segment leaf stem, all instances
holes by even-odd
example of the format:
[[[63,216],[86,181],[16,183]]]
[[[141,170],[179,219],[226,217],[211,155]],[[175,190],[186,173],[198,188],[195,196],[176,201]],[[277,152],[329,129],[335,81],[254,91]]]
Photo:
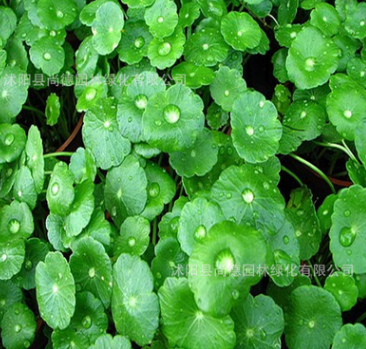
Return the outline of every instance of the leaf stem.
[[[70,156],[70,157],[75,153],[71,152],[56,152],[52,153],[49,153],[44,155],[44,158],[58,157],[61,156]]]
[[[348,155],[351,159],[359,164],[361,164],[343,140],[342,142],[344,146],[334,143],[330,143],[320,142],[314,141],[314,144],[325,147],[331,148],[338,149],[342,151]]]
[[[40,110],[36,108],[31,106],[23,105],[22,109],[27,110],[33,112],[40,115],[45,118],[46,118],[46,117],[45,113]]]
[[[335,188],[333,184],[329,178],[317,167],[311,163],[295,154],[289,154],[289,156],[290,156],[301,163],[308,167],[319,175],[329,186],[332,192],[335,194],[336,192]]]
[[[312,272],[312,274],[315,280],[317,285],[322,288],[322,286],[315,272],[311,262],[310,261],[309,259],[307,262]]]
[[[157,240],[157,226],[158,226],[157,222],[157,218],[155,218],[153,222],[153,230],[152,243],[155,247]]]
[[[277,26],[280,26],[277,20],[273,15],[269,14],[268,13],[268,17],[269,17],[275,22]]]
[[[292,177],[298,182],[300,186],[304,186],[304,185],[300,178],[293,172],[284,166],[282,165],[281,167],[283,171],[290,175]]]
[[[359,317],[357,319],[355,322],[358,323],[362,323],[362,321],[366,319],[366,312],[364,313]]]

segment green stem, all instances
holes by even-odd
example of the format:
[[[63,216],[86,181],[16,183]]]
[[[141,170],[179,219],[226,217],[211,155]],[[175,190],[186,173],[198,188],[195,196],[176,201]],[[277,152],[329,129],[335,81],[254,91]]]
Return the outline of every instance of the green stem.
[[[346,142],[343,140],[342,139],[342,143],[347,151],[351,159],[360,165],[361,165],[361,164],[351,150],[348,146]]]
[[[312,272],[312,274],[315,280],[317,285],[322,288],[322,286],[317,276],[311,263],[309,259],[307,262]]]
[[[102,182],[105,183],[106,181],[106,179],[104,175],[99,168],[97,171],[97,173]]]
[[[290,175],[292,177],[298,182],[300,186],[304,186],[304,185],[300,178],[293,172],[284,166],[282,165],[281,167],[283,171]]]
[[[55,152],[53,153],[49,153],[44,155],[44,158],[56,157],[63,156],[71,156],[75,153],[71,152]]]
[[[46,117],[45,113],[38,109],[31,106],[23,105],[23,109],[26,110],[33,112],[40,115],[41,116],[45,118],[46,118]]]
[[[269,17],[275,22],[278,27],[279,27],[279,24],[275,17],[270,14],[268,14],[268,18]]]
[[[355,322],[358,323],[362,323],[362,321],[366,319],[366,312],[362,314]]]
[[[240,7],[238,12],[242,12],[245,7],[245,3],[240,6],[242,7]]]
[[[157,222],[157,218],[155,218],[153,222],[153,231],[152,242],[155,247],[157,240],[157,226],[158,226]]]
[[[338,149],[342,151],[348,155],[351,159],[359,164],[360,164],[358,160],[352,152],[348,147],[346,143],[343,141],[341,142],[345,145],[344,146],[334,143],[330,143],[320,142],[314,141],[314,144],[325,147],[331,148]]]
[[[331,190],[335,195],[336,193],[336,191],[333,184],[330,180],[321,170],[311,163],[295,154],[289,154],[289,156],[290,156],[301,163],[305,165],[311,169],[319,175],[329,186]]]
[[[7,0],[3,0],[3,3],[6,8],[8,5],[6,1]]]

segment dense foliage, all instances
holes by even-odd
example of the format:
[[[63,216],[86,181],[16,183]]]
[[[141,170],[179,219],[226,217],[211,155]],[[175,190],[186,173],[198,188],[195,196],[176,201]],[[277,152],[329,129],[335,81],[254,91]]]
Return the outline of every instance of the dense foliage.
[[[4,0],[0,10],[0,321],[2,345],[7,349],[42,348],[263,349],[366,349],[365,306],[366,280],[366,3],[349,0],[121,0]],[[270,75],[260,81],[261,70],[270,71]]]

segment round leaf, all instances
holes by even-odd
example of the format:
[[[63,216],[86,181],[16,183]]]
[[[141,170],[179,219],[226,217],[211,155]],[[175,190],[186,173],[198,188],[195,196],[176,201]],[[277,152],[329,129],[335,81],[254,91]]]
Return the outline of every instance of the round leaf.
[[[265,100],[264,96],[257,92],[247,91],[235,100],[233,107],[231,117],[232,133],[233,143],[240,156],[246,161],[252,163],[257,163],[266,161],[277,152],[279,145],[279,141],[282,135],[282,129],[280,121],[277,118],[277,111],[272,102]]]
[[[65,329],[69,324],[72,316],[75,310],[75,286],[74,279],[67,262],[60,252],[50,252],[46,257],[44,262],[40,262],[36,269],[36,288],[38,305],[41,316],[51,328]]]

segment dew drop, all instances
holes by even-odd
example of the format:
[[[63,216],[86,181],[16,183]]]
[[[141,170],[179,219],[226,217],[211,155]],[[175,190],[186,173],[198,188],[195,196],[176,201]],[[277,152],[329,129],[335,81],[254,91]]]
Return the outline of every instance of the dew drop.
[[[167,122],[171,124],[174,124],[179,121],[181,113],[180,109],[176,105],[170,104],[164,108],[164,117]]]
[[[14,219],[13,219],[9,221],[8,226],[8,230],[13,234],[15,234],[19,232],[20,228],[20,224],[18,220]]]
[[[92,87],[89,87],[86,93],[85,98],[88,101],[90,101],[94,99],[97,93],[96,89]]]
[[[242,193],[242,197],[245,202],[249,204],[253,202],[254,198],[254,194],[251,190],[247,188],[248,189],[245,189]]]
[[[148,100],[146,96],[147,95],[141,94],[137,96],[136,96],[135,100],[135,104],[138,109],[143,110],[145,109],[147,104]],[[132,117],[131,120],[132,122]]]
[[[18,324],[14,326],[14,330],[17,334],[18,333],[20,332],[22,328],[21,325]]]
[[[289,242],[289,237],[285,235],[283,238],[284,245],[285,243],[287,245]]]
[[[133,237],[129,237],[128,241],[128,245],[131,247],[133,247],[136,243],[136,239]]]
[[[206,237],[207,232],[205,226],[201,225],[200,226],[196,228],[194,235],[195,240],[200,241]]]
[[[82,320],[82,326],[83,328],[88,329],[91,327],[92,323],[91,317],[88,315],[86,315]]]
[[[8,146],[12,145],[15,139],[15,136],[13,134],[9,134],[5,136],[4,142],[6,146]]]
[[[95,275],[95,269],[94,268],[90,268],[88,272],[90,278],[93,278]]]
[[[56,12],[57,17],[59,18],[63,18],[64,16],[63,12],[59,10]]]
[[[220,252],[217,256],[215,260],[215,265],[216,269],[220,270],[223,274],[229,274],[233,270],[235,265],[235,261],[234,257],[229,249],[225,249]]]
[[[166,42],[165,42],[161,44],[158,49],[158,54],[161,56],[167,56],[171,51],[172,47],[170,43]]]
[[[149,195],[149,196],[154,198],[158,196],[160,193],[160,187],[158,183],[154,182],[155,183],[151,183],[151,184],[148,191]]]
[[[343,114],[344,116],[344,117],[348,118],[348,119],[352,117],[352,111],[348,110],[345,110]]]
[[[46,52],[45,54],[44,52],[43,58],[48,61],[52,58],[50,53]]]
[[[351,214],[352,213],[348,210],[346,210],[345,212],[344,210],[344,215],[345,217],[349,217]]]
[[[248,136],[252,136],[254,134],[254,130],[252,126],[247,126],[246,125],[245,130]]]
[[[59,191],[59,187],[58,183],[54,183],[51,188],[51,191],[53,195],[56,195]]]
[[[239,298],[240,294],[238,290],[235,290],[232,292],[232,296],[234,300],[237,300]]]
[[[356,232],[352,229],[348,227],[344,227],[341,231],[339,237],[339,241],[342,246],[347,247],[351,246],[352,245],[354,241],[356,236]]]
[[[28,259],[25,263],[25,270],[30,271],[32,269],[33,265],[31,261],[29,260]]]

